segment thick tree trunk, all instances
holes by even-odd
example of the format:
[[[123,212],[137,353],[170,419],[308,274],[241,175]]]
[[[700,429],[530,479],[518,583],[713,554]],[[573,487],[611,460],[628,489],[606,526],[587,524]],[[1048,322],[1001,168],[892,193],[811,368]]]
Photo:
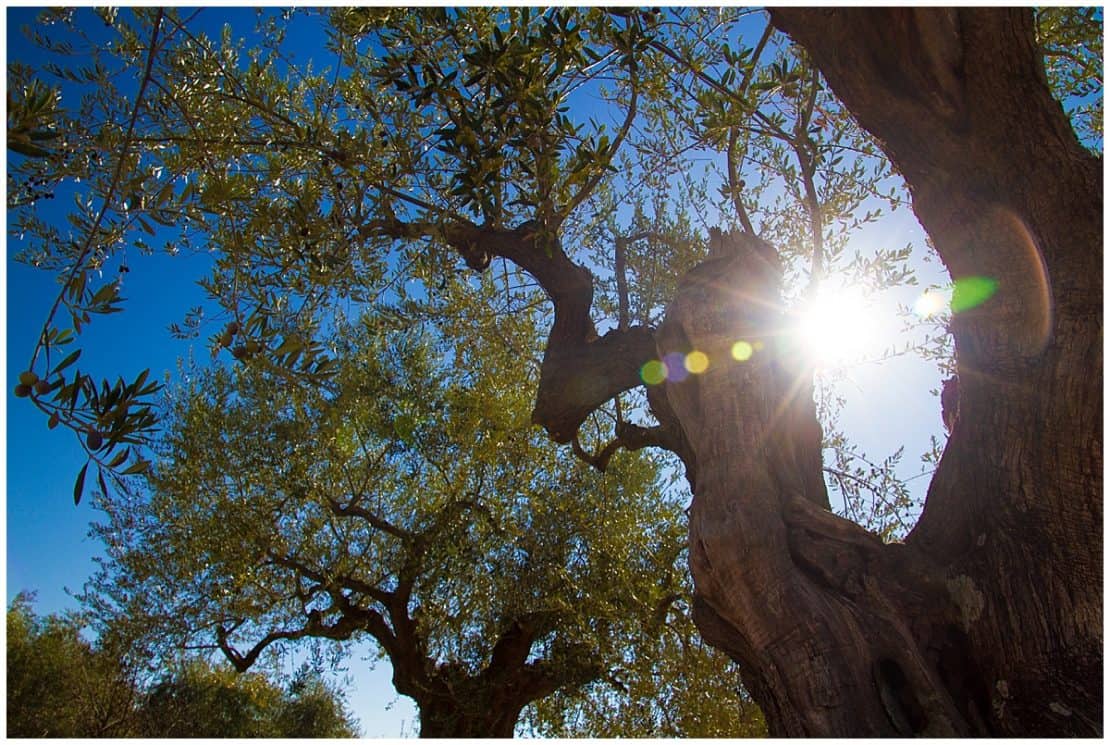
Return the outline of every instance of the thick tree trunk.
[[[745,683],[762,707],[774,735],[954,735],[983,731],[979,722],[948,694],[946,660],[967,654],[958,608],[948,599],[942,576],[919,553],[906,546],[885,546],[874,535],[830,513],[821,470],[821,437],[812,399],[812,373],[781,333],[788,322],[779,303],[780,276],[754,237],[726,235],[716,257],[685,277],[658,336],[661,354],[701,350],[714,362],[705,373],[666,386],[673,413],[684,428],[698,462],[691,515],[691,565],[698,595],[694,616],[704,636],[740,661]],[[748,361],[732,361],[729,350],[736,341],[746,341],[756,350]]]
[[[409,654],[391,653],[394,670],[394,684],[398,692],[409,696],[416,702],[420,717],[420,736],[439,738],[512,738],[522,710],[531,702],[552,694],[561,687],[575,688],[596,679],[604,671],[596,662],[585,658],[574,663],[553,664],[548,661],[530,659],[534,640],[552,628],[552,620],[547,614],[536,613],[518,618],[507,624],[494,645],[486,667],[478,672],[468,670],[465,665],[448,663],[437,664],[429,658],[421,642],[411,645]]]
[[[523,707],[510,705],[499,709],[491,709],[480,707],[477,701],[463,702],[452,700],[439,700],[419,704],[420,730],[420,738],[512,738],[517,720]]]
[[[486,669],[477,674],[468,673],[460,667],[439,665],[420,689],[406,688],[405,692],[417,702],[420,719],[420,736],[440,738],[511,738],[524,706],[554,692],[563,683],[569,686],[581,685],[590,674],[579,679],[569,672],[562,681],[544,672],[545,665],[536,662],[525,665],[503,666],[504,660],[495,653],[494,659]]]
[[[985,277],[998,283],[994,296],[953,320],[959,375],[958,417],[919,523],[904,544],[888,545],[826,511],[808,372],[769,336],[780,324],[777,279],[758,262],[758,247],[741,240],[686,278],[659,334],[660,353],[698,348],[721,360],[736,339],[765,342],[749,362],[722,365],[667,388],[667,398],[697,462],[691,521],[691,564],[698,595],[696,617],[704,636],[740,661],[746,682],[777,735],[997,734],[1002,735],[1095,735],[1102,731],[1102,245],[1101,162],[1081,148],[1045,83],[1028,10],[939,9],[827,10],[775,9],[773,20],[806,47],[836,93],[881,143],[910,186],[915,210],[954,278]]]

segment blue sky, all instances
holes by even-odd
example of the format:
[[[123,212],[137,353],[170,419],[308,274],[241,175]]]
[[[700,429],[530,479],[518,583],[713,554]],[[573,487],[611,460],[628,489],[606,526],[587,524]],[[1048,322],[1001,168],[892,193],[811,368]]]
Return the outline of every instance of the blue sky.
[[[87,534],[89,522],[98,516],[88,498],[75,508],[72,501],[73,478],[84,462],[84,453],[67,430],[48,431],[45,418],[28,402],[11,394],[16,375],[25,369],[42,323],[59,289],[52,275],[11,260],[18,243],[9,237],[6,271],[6,411],[7,423],[6,596],[9,601],[21,590],[37,591],[36,611],[48,613],[77,606],[64,588],[78,592],[94,568],[92,557],[101,549]],[[186,342],[173,339],[166,329],[171,322],[180,322],[186,309],[204,302],[203,292],[194,282],[205,272],[205,256],[132,256],[122,294],[128,300],[125,313],[97,317],[81,339],[83,369],[98,377],[131,379],[148,366],[156,378],[173,375],[181,358],[207,359],[205,339],[212,329],[205,329],[198,339]],[[908,357],[852,368],[840,389],[848,401],[840,421],[863,449],[880,458],[905,443],[907,454],[902,474],[909,477],[919,470],[916,457],[928,447],[929,436],[942,434],[938,400],[928,393],[941,382],[934,365]],[[362,648],[347,662],[353,683],[348,699],[367,736],[397,736],[416,719],[410,699],[398,697],[391,686],[389,662],[381,661],[371,674],[362,660],[370,650]],[[860,234],[860,241],[881,240],[885,246],[925,245],[912,214],[905,210]],[[9,62],[33,53],[18,29],[33,19],[34,10],[14,7],[6,12]],[[232,14],[251,28],[255,10],[245,8],[203,13],[198,17],[214,31]],[[895,333],[894,302],[912,303],[916,289],[887,294],[886,303],[875,315]],[[936,265],[920,267],[923,284],[942,280]],[[919,497],[928,484],[928,477],[910,482]],[[321,36],[302,40],[306,49]]]

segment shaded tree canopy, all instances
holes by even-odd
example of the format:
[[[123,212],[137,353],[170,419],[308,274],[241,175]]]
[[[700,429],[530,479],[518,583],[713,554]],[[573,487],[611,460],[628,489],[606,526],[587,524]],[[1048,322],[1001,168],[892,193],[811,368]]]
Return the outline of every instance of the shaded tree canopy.
[[[22,593],[10,605],[7,617],[7,735],[14,737],[150,737],[350,737],[358,735],[341,698],[310,670],[303,669],[284,689],[259,673],[239,677],[229,668],[219,669],[199,658],[177,665],[154,680],[143,683],[145,664],[117,637],[105,634],[94,644],[83,639],[84,623],[78,616],[36,616],[31,607],[31,597]]]
[[[773,9],[769,16],[744,10],[446,9],[328,10],[329,72],[293,65],[283,48],[289,16],[262,13],[254,42],[204,36],[184,10],[138,9],[126,17],[102,12],[117,42],[84,69],[12,66],[9,146],[20,154],[10,191],[28,262],[60,272],[64,288],[47,324],[18,393],[79,435],[105,491],[115,475],[148,467],[135,450],[156,424],[146,377],[100,386],[73,370],[72,339],[93,316],[119,307],[120,282],[113,273],[125,249],[149,250],[154,235],[172,252],[203,245],[214,257],[205,287],[226,323],[210,340],[223,359],[272,366],[291,378],[322,387],[341,367],[328,342],[335,307],[400,299],[408,278],[433,295],[468,272],[529,277],[546,299],[535,307],[503,285],[510,313],[537,320],[546,335],[530,420],[602,471],[625,449],[662,448],[681,458],[692,493],[689,547],[698,630],[736,661],[773,734],[1092,734],[1101,732],[1102,162],[1089,135],[1101,129],[1101,13],[990,9]],[[886,543],[908,511],[898,504],[869,530],[831,513],[824,444],[837,444],[811,356],[791,341],[799,310],[833,276],[854,275],[880,287],[912,282],[907,249],[855,254],[846,239],[880,207],[904,205],[908,199],[952,280],[952,301],[936,356],[952,352],[959,407],[920,518],[900,543]],[[44,189],[81,178],[71,237],[40,219],[34,207]],[[80,106],[62,112],[43,74],[90,84]],[[70,10],[48,12],[67,35],[90,38]],[[588,432],[611,421],[608,443],[589,443]],[[1059,100],[1066,100],[1088,146],[1081,143]],[[191,314],[180,330],[200,330],[201,314]],[[713,153],[713,166],[694,167],[697,153]]]
[[[61,616],[37,617],[30,606],[34,597],[23,592],[13,600],[7,611],[6,673],[7,682],[6,733],[13,737],[104,737],[121,736],[131,731],[137,695],[133,685],[134,673],[125,658],[111,647],[96,649],[80,636],[82,625],[75,619]]]
[[[334,691],[317,675],[304,668],[283,687],[278,686],[260,673],[241,674],[226,665],[215,667],[208,663],[195,659],[178,665],[169,673],[153,683],[144,694],[138,715],[137,736],[164,738],[202,737],[216,738],[334,738],[359,736],[343,704]]]

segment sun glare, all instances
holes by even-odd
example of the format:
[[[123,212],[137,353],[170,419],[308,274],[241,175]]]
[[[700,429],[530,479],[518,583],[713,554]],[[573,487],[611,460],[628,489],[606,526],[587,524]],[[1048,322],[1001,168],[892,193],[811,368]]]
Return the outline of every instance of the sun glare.
[[[837,366],[859,359],[876,346],[877,339],[877,328],[873,310],[869,306],[861,289],[849,287],[839,288],[824,286],[803,310],[798,328],[801,343],[819,366]]]
[[[918,297],[914,303],[913,309],[916,314],[922,318],[930,318],[948,309],[950,298],[950,292],[946,293],[942,291],[934,290],[927,290]]]

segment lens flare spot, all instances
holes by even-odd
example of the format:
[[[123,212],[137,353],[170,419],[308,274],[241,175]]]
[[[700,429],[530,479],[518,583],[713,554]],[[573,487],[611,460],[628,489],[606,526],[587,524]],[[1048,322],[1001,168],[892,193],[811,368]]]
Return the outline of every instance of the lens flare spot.
[[[743,339],[734,343],[731,348],[731,354],[734,359],[742,362],[750,359],[754,351],[753,345]]]
[[[709,365],[709,359],[707,355],[700,351],[695,350],[686,355],[684,362],[685,369],[691,373],[696,374],[700,374],[706,371]]]
[[[685,365],[685,355],[678,352],[673,352],[664,356],[663,360],[666,370],[666,376],[668,381],[674,383],[681,382],[687,378],[688,374]]]
[[[641,367],[640,374],[641,379],[648,385],[656,385],[662,383],[667,377],[667,367],[662,361],[656,360],[650,360]]]
[[[956,279],[953,284],[950,306],[953,313],[959,313],[976,307],[987,301],[996,293],[998,286],[998,280],[989,277],[973,276]]]

